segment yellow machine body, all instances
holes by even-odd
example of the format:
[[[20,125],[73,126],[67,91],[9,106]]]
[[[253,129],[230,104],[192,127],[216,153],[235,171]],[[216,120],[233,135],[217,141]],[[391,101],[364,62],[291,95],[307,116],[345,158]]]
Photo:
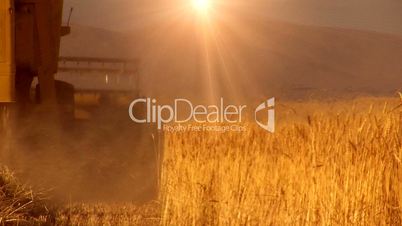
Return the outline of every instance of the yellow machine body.
[[[0,0],[0,103],[7,103],[15,101],[15,66],[14,43],[14,13],[13,0]]]
[[[54,75],[57,71],[61,36],[69,34],[69,27],[63,27],[61,24],[62,18],[63,0],[0,0],[0,103],[15,102],[22,104],[29,102],[29,95],[33,78],[37,76],[40,87],[40,98],[43,103],[55,103],[56,93]]]

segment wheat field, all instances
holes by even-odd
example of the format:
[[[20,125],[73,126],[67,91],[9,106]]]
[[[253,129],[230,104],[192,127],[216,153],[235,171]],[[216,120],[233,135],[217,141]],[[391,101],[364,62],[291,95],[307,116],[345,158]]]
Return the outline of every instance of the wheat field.
[[[24,191],[25,196],[20,199],[10,193],[0,193],[0,206],[7,207],[6,211],[0,211],[0,224],[4,224],[8,220],[25,222],[30,221],[35,224],[39,221],[60,225],[170,225],[178,226],[219,225],[231,226],[246,225],[402,225],[402,185],[402,122],[401,101],[396,98],[370,98],[351,101],[317,102],[298,102],[277,104],[277,132],[272,134],[261,129],[251,121],[244,124],[248,129],[244,132],[168,132],[164,134],[164,149],[161,161],[159,188],[159,198],[148,205],[140,206],[133,204],[92,204],[80,203],[58,207],[52,212],[46,211],[31,217],[32,210],[44,205],[29,191]],[[25,200],[23,209],[12,200]],[[8,185],[4,188],[20,188],[13,185]],[[14,189],[19,195],[22,189]]]
[[[291,119],[291,114],[301,116],[279,125],[278,132],[271,134],[252,125],[246,133],[231,132],[225,133],[201,132],[166,133],[164,162],[162,167],[161,198],[162,204],[161,225],[328,225],[401,225],[402,185],[402,115],[396,107],[397,103],[363,100],[356,103],[348,102],[331,104],[319,103],[304,104],[294,104],[290,114],[283,113]],[[302,111],[303,115],[296,112]]]

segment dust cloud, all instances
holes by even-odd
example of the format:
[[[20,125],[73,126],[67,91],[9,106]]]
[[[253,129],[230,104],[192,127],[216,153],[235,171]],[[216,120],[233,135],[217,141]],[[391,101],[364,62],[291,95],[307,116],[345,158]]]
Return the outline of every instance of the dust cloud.
[[[1,162],[13,170],[22,181],[40,190],[45,190],[56,200],[71,202],[72,201],[118,201],[145,202],[156,198],[158,180],[157,161],[160,145],[157,134],[153,129],[133,125],[128,116],[126,109],[119,109],[109,106],[103,106],[96,110],[96,115],[88,121],[74,121],[49,113],[42,113],[33,111],[29,114],[17,115],[12,107],[2,107],[1,146],[0,152]]]

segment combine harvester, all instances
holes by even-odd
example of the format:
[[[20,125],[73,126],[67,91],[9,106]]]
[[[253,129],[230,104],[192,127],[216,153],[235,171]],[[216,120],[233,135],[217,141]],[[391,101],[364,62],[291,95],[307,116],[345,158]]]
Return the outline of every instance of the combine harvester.
[[[112,77],[118,73],[128,75],[134,83],[137,79],[137,61],[125,59],[111,59],[83,57],[63,57],[59,58],[59,54],[61,37],[70,34],[70,26],[62,26],[63,0],[1,0],[0,5],[0,103],[14,103],[20,109],[19,113],[30,112],[29,106],[33,101],[33,95],[37,106],[47,111],[56,105],[74,105],[74,89],[73,85],[55,79],[55,75],[59,70],[62,74],[71,73],[87,75],[95,72],[106,75],[112,74]],[[38,85],[32,89],[36,77]],[[132,92],[138,92],[138,87],[134,87]],[[102,92],[106,90],[113,91],[108,88],[96,91]]]
[[[57,101],[57,93],[60,86],[68,85],[61,82],[55,81],[54,76],[57,72],[58,68],[58,62],[61,37],[70,33],[70,27],[66,26],[62,26],[62,18],[63,0],[2,0],[0,3],[0,61],[0,102],[5,103],[16,103],[21,106],[30,102],[31,84],[36,76],[39,82],[38,91],[40,95],[41,104],[49,106],[54,105]]]
[[[58,149],[64,149],[64,144],[70,141],[74,143],[83,139],[84,134],[94,133],[100,134],[106,130],[105,135],[100,135],[97,140],[104,141],[114,156],[119,156],[119,152],[129,152],[134,159],[126,164],[136,171],[136,162],[134,152],[141,149],[151,149],[146,161],[155,162],[154,149],[155,140],[150,140],[152,129],[146,131],[127,122],[131,122],[128,115],[128,105],[121,104],[118,110],[119,120],[107,122],[116,115],[114,111],[95,110],[102,107],[103,103],[109,104],[122,96],[127,99],[138,97],[138,90],[137,61],[122,59],[108,59],[92,57],[59,57],[61,38],[70,33],[70,26],[62,26],[63,0],[0,0],[0,135],[0,159],[5,145],[11,137],[18,137],[17,144],[26,144],[25,140],[33,141],[33,145],[29,144],[24,148],[31,152],[46,149],[53,146],[53,140],[57,140]],[[106,86],[90,87],[74,87],[69,81],[68,77],[89,77],[89,84],[94,84],[91,79],[95,78],[94,74],[104,78]],[[132,89],[119,90],[118,86],[112,87],[110,80],[116,80],[122,77],[128,77],[130,81],[122,83],[132,84]],[[127,136],[127,143],[115,147],[113,143],[108,141],[117,140],[114,136],[121,138],[121,133],[124,129]],[[90,108],[81,105],[89,105],[84,101],[92,96],[96,96],[98,100],[108,100]],[[143,137],[145,133],[148,140],[143,144],[138,145],[135,140]],[[90,147],[95,150],[103,149],[96,144]],[[73,132],[68,134],[65,125],[71,127]],[[88,151],[82,149],[76,145],[76,151]],[[102,175],[88,175],[90,179]],[[99,112],[104,114],[100,117],[95,117]],[[85,123],[94,118],[95,122]],[[62,77],[64,81],[54,79]],[[104,174],[107,168],[98,174]],[[131,173],[127,171],[128,176],[132,178]],[[116,162],[127,157],[120,157]],[[70,140],[65,139],[67,133]],[[119,172],[127,169],[118,169]],[[116,126],[121,131],[116,131]],[[133,179],[134,184],[138,182]]]

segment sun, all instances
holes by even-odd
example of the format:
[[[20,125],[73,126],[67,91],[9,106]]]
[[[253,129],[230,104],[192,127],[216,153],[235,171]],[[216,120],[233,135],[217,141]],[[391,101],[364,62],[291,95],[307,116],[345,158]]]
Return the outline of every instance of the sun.
[[[207,13],[211,6],[211,4],[210,0],[192,0],[192,4],[194,9],[197,11],[201,13]]]

